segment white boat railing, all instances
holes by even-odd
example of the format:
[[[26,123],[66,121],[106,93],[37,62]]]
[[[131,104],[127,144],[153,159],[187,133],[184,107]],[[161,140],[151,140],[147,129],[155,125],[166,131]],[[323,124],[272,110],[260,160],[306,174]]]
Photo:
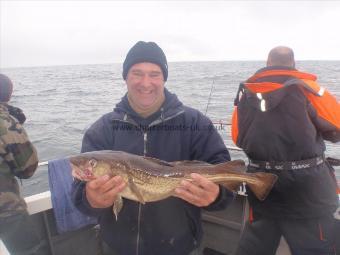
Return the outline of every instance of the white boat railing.
[[[38,166],[41,166],[48,165],[48,161],[42,161],[44,162],[40,162],[39,161]]]
[[[0,255],[10,255],[5,246],[1,240],[0,238]]]
[[[50,191],[45,191],[47,192],[44,192],[29,196],[24,198],[27,204],[27,208],[30,215],[38,213],[44,211],[46,211],[53,208],[52,207],[51,195]]]

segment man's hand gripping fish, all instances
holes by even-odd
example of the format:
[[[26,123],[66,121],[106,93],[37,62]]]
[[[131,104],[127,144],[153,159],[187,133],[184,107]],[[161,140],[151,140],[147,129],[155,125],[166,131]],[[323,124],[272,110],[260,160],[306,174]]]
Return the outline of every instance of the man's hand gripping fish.
[[[72,176],[82,181],[89,181],[101,176],[106,175],[114,176],[119,175],[128,184],[114,203],[113,208],[114,214],[117,216],[123,205],[122,197],[143,203],[161,200],[166,198],[174,194],[174,190],[179,186],[182,180],[186,180],[191,181],[190,173],[197,173],[205,177],[215,183],[220,184],[232,191],[236,191],[244,181],[248,186],[260,200],[264,200],[270,191],[277,179],[277,175],[266,173],[245,173],[245,164],[243,160],[237,160],[225,162],[215,165],[200,161],[183,161],[169,162],[160,160],[155,158],[145,157],[119,151],[93,151],[69,157],[72,167]]]

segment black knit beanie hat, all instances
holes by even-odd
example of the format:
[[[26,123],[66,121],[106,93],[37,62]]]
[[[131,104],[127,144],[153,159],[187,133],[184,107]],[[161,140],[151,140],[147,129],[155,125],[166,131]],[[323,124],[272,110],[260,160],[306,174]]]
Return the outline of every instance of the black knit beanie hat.
[[[164,81],[166,81],[168,76],[168,69],[167,60],[165,55],[163,51],[157,44],[153,42],[149,42],[139,41],[130,49],[123,64],[123,77],[126,81],[127,74],[130,68],[135,64],[144,62],[148,62],[156,64],[160,67],[163,73]]]
[[[6,76],[2,74],[0,74],[0,102],[7,102],[10,100],[12,93],[13,89],[13,85],[10,79]]]

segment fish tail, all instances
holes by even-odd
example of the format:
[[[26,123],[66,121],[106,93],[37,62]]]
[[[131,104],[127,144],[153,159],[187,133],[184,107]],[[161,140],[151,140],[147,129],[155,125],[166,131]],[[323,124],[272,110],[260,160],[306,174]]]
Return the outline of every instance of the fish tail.
[[[252,182],[247,182],[247,185],[252,191],[258,199],[262,201],[267,197],[273,186],[277,180],[277,175],[268,173],[264,173],[260,172],[262,173],[256,173],[252,174],[256,179],[256,181]]]

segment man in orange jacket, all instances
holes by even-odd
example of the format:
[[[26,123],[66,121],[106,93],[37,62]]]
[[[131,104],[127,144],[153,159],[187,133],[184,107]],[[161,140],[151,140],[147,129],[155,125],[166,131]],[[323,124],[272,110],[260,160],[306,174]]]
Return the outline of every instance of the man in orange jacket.
[[[267,67],[261,69],[240,86],[235,102],[235,110],[233,116],[232,136],[235,143],[244,150],[249,159],[248,172],[266,171],[278,175],[278,181],[265,201],[259,201],[249,190],[250,218],[246,224],[236,255],[272,255],[276,252],[281,236],[284,236],[293,255],[325,255],[335,254],[335,232],[335,221],[333,214],[339,205],[334,174],[334,170],[324,157],[325,145],[324,140],[335,142],[340,141],[340,105],[334,97],[316,82],[317,76],[301,72],[295,69],[294,53],[290,48],[281,46],[275,48],[270,51],[267,62]]]

